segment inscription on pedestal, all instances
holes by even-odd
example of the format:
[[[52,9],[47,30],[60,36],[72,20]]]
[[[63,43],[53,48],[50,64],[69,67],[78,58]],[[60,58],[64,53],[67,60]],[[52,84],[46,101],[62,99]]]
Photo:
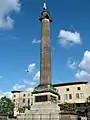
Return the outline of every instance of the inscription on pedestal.
[[[35,96],[35,102],[43,102],[48,101],[48,96],[47,95],[43,95],[41,96]]]

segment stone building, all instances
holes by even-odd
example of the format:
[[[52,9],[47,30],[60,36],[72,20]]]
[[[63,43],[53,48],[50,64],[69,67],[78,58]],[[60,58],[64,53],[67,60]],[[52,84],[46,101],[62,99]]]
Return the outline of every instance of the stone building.
[[[17,109],[22,108],[27,109],[25,108],[30,109],[31,104],[32,106],[33,101],[32,90],[30,91],[12,91],[13,96],[12,94],[12,100],[14,104],[14,115],[17,116],[15,115],[19,114],[19,110]]]
[[[70,82],[66,83],[54,84],[54,87],[57,88],[60,95],[59,103],[57,104],[62,104],[66,102],[69,103],[75,104],[75,105],[77,108],[77,110],[84,110],[84,109],[86,105],[86,103],[85,103],[88,96],[90,96],[90,84],[87,83],[89,82]]]

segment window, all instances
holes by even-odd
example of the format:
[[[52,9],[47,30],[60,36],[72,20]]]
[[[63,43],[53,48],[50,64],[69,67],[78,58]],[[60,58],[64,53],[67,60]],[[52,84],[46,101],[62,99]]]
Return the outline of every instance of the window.
[[[72,94],[69,94],[69,99],[72,99]]]
[[[15,102],[15,99],[12,101]]]
[[[77,90],[81,90],[81,88],[79,87],[77,87]]]
[[[79,93],[76,93],[76,98],[80,99],[78,98],[80,98]]]
[[[66,88],[66,91],[69,91],[69,88]]]
[[[85,98],[84,97],[84,93],[76,93],[76,98],[81,99]]]
[[[84,97],[84,93],[80,93],[80,98],[83,99]]]
[[[13,96],[16,97],[16,95]]]
[[[33,102],[33,98],[31,98],[31,102]]]
[[[22,95],[25,97],[25,94]]]
[[[31,98],[31,105],[33,105],[33,98]]]
[[[30,99],[28,97],[28,106],[30,103]]]
[[[58,99],[59,101],[61,98],[59,94]]]
[[[64,96],[65,100],[69,100],[72,99],[72,94],[65,94]]]
[[[23,103],[25,103],[25,99],[23,99]]]
[[[68,100],[68,94],[65,94],[64,97],[65,100]]]

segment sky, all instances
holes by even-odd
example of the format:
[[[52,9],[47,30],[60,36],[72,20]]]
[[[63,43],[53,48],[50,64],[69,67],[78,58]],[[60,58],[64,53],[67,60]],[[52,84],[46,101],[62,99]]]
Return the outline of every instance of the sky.
[[[39,18],[40,15],[43,9],[43,1],[45,0],[0,0],[0,96],[1,96],[5,95],[10,96],[12,90],[29,90],[33,88],[39,84],[40,70],[40,52],[41,30],[41,24],[38,18]],[[90,26],[90,12],[89,14],[90,8],[90,0],[54,0],[47,0],[47,7],[51,14],[52,20],[51,27],[50,25],[51,31],[51,53],[52,63],[51,61],[52,67],[52,83],[72,82],[77,81],[90,81]],[[26,71],[28,70],[29,72]]]

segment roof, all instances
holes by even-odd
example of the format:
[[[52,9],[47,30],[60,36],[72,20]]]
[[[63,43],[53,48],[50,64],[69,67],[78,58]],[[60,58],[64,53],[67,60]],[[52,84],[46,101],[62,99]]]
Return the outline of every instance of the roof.
[[[11,93],[19,93],[23,91],[21,91],[11,91]]]
[[[86,84],[89,82],[85,81],[80,81],[78,82],[71,82],[63,83],[53,84],[53,87],[59,87],[71,85]],[[19,93],[24,91],[11,91],[11,93]]]
[[[88,82],[83,81],[85,82],[81,81],[78,81],[80,82],[71,82],[63,83],[53,84],[54,87],[64,86],[73,85],[83,84],[87,84]]]

